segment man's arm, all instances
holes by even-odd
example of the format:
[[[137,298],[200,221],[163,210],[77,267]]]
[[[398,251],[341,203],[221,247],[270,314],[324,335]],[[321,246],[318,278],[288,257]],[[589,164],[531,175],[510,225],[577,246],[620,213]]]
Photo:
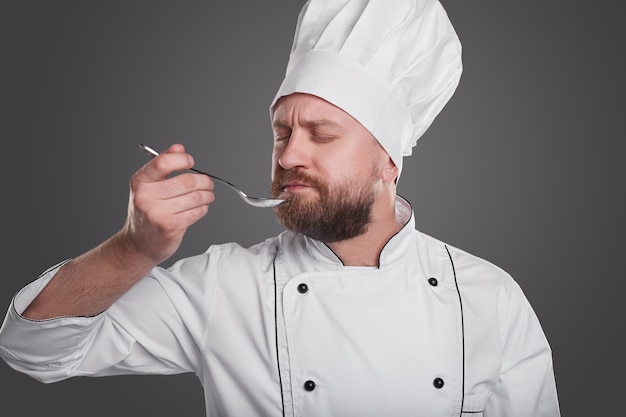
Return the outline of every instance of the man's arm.
[[[172,145],[165,153],[153,159],[134,174],[130,182],[130,193],[127,218],[123,228],[102,244],[64,265],[50,282],[21,315],[31,319],[44,319],[62,316],[88,316],[97,314],[109,308],[112,304],[155,266],[171,256],[178,248],[188,227],[204,216],[214,199],[212,181],[208,176],[189,173],[169,177],[172,173],[189,169],[193,166],[193,159],[186,153],[182,145]]]

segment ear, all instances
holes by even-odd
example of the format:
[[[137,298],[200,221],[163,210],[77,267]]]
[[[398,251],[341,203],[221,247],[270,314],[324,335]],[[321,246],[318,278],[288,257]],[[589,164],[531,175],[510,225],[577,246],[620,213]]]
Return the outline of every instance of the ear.
[[[392,182],[396,183],[397,182],[399,170],[395,164],[387,154],[387,159],[384,166],[382,171],[383,179],[387,182]]]

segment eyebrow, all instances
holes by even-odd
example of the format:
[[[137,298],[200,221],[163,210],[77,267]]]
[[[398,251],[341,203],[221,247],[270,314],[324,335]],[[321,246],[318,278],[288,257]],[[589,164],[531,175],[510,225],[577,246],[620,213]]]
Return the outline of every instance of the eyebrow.
[[[314,120],[304,121],[303,125],[308,128],[313,128],[326,127],[335,128],[340,130],[344,130],[343,126],[336,122],[328,119],[318,119]],[[272,125],[274,128],[278,128],[291,129],[291,126],[286,123],[283,119],[277,119],[273,121]]]

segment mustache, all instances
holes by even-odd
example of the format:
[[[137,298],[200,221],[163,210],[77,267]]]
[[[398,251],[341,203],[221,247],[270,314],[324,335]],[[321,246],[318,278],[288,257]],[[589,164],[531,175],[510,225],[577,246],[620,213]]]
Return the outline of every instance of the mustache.
[[[327,185],[324,180],[314,177],[297,170],[283,170],[276,173],[272,183],[272,194],[276,196],[283,192],[283,190],[286,184],[294,182],[299,182],[310,186],[317,189],[326,189]]]

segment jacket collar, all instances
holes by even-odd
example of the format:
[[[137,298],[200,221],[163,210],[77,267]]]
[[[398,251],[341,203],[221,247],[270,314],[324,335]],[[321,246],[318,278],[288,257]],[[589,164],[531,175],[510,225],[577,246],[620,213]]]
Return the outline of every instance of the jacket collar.
[[[396,195],[395,206],[395,213],[397,222],[403,225],[402,229],[389,240],[381,252],[379,260],[379,268],[383,268],[403,259],[411,240],[410,238],[415,228],[415,220],[413,211],[409,203],[402,197]],[[342,267],[343,265],[341,261],[337,256],[325,243],[303,236],[302,235],[305,251],[317,261],[325,264]]]

